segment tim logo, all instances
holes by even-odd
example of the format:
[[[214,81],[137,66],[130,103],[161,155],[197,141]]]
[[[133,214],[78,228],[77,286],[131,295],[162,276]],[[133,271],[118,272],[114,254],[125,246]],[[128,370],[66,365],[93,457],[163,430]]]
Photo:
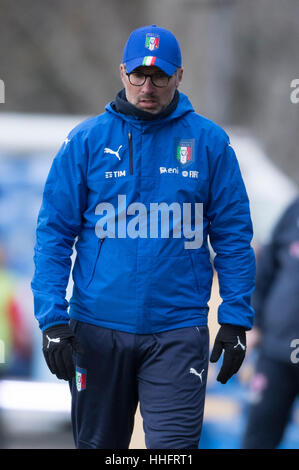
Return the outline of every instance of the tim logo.
[[[5,86],[4,81],[0,79],[0,104],[3,103],[1,104],[5,103]]]

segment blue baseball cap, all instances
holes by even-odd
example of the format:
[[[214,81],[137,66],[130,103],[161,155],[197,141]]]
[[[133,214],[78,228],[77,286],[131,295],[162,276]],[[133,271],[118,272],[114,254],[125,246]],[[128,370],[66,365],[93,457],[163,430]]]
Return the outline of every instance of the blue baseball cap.
[[[163,70],[167,75],[172,76],[178,67],[181,67],[181,53],[179,43],[173,34],[167,30],[154,25],[150,25],[139,28],[133,31],[130,35],[123,51],[123,63],[125,63],[127,72],[130,73],[136,68],[140,66],[156,66]]]

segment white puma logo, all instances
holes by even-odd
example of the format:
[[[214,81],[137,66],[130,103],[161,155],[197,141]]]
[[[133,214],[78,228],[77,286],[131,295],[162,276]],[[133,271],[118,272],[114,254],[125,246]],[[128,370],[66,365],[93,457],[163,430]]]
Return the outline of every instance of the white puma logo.
[[[60,338],[53,338],[51,339],[47,334],[46,336],[48,340],[48,343],[47,348],[49,348],[50,344],[50,342],[58,343],[60,342]]]
[[[194,368],[190,368],[190,373],[195,375],[199,377],[201,381],[202,384],[202,375],[204,371],[204,369],[202,369],[202,370],[199,374]]]
[[[122,145],[120,145],[117,151],[114,151],[109,148],[106,147],[104,150],[104,153],[112,154],[116,156],[120,161],[121,159],[119,155],[119,152],[122,147]]]
[[[238,346],[242,346],[241,347],[244,351],[246,348],[240,341],[239,336],[237,336],[238,342],[234,347],[234,349],[238,347]]]

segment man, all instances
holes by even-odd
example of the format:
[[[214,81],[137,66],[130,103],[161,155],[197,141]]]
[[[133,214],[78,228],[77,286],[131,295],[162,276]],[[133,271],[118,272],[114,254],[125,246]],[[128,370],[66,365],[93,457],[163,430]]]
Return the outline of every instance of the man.
[[[284,432],[290,419],[292,409],[299,392],[299,278],[299,196],[284,211],[274,229],[269,243],[262,247],[257,259],[257,271],[256,288],[253,298],[253,303],[256,313],[253,328],[248,338],[248,346],[257,348],[258,354],[255,373],[251,381],[250,392],[252,402],[250,407],[248,420],[243,439],[243,448],[273,449],[278,447],[281,443]]]
[[[224,384],[239,368],[245,356],[245,331],[251,328],[253,313],[250,303],[250,295],[254,287],[255,258],[250,245],[252,230],[248,200],[236,158],[226,133],[215,124],[195,113],[187,97],[177,91],[183,76],[179,43],[171,32],[153,25],[140,28],[132,32],[124,49],[120,73],[124,88],[106,108],[105,113],[85,121],[71,132],[54,161],[46,185],[38,223],[35,256],[36,269],[32,285],[35,301],[35,315],[43,332],[45,357],[51,370],[59,378],[69,380],[72,394],[72,420],[76,446],[80,448],[128,448],[138,401],[143,419],[147,448],[198,448],[202,422],[208,366],[209,344],[207,316],[213,273],[207,239],[208,234],[216,255],[215,260],[223,302],[219,309],[220,328],[211,358],[215,363],[225,349],[223,364],[217,379]],[[75,236],[77,256],[73,272],[74,287],[68,315],[65,294],[71,264],[70,257]],[[76,371],[75,381],[72,353]]]

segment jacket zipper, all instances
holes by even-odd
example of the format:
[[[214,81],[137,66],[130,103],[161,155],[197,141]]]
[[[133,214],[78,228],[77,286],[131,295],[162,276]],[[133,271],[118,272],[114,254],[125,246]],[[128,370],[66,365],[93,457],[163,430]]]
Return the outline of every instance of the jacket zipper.
[[[132,176],[133,172],[133,151],[132,138],[132,134],[130,131],[128,134],[129,148],[129,153],[130,169],[130,173]]]
[[[100,238],[100,244],[96,258],[93,268],[92,274],[88,283],[87,286],[88,288],[91,283],[94,277],[95,271],[98,261],[99,257],[102,247],[103,243],[105,239],[106,238],[102,238],[101,240]]]

